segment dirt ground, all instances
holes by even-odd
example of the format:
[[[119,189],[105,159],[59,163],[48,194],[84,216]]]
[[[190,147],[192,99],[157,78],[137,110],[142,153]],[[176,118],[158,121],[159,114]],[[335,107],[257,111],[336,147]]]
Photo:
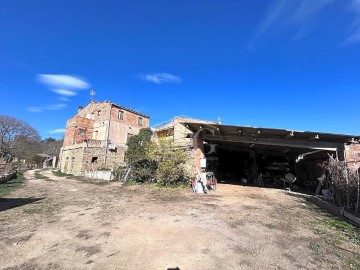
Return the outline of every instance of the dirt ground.
[[[298,198],[287,195],[280,190],[219,184],[218,190],[209,195],[193,194],[187,189],[169,189],[139,186],[125,186],[118,183],[102,184],[54,176],[51,170],[40,172],[50,179],[35,179],[33,170],[26,173],[27,180],[25,186],[0,200],[0,268],[5,269],[187,269],[356,269],[359,265],[360,244],[353,241],[343,232],[328,226],[327,221],[332,219],[315,207]]]

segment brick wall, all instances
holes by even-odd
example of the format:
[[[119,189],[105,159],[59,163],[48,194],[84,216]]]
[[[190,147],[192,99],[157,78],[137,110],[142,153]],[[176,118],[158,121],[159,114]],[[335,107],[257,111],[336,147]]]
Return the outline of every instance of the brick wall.
[[[117,145],[125,145],[128,138],[128,134],[134,135],[139,133],[140,129],[149,127],[149,119],[141,114],[138,114],[129,110],[124,109],[124,108],[113,105],[111,109],[111,116],[110,123],[109,138],[110,142]],[[120,119],[119,114],[121,110],[123,113],[123,119]],[[138,120],[140,116],[142,119],[142,125],[139,125]]]
[[[72,145],[76,143],[78,143],[82,142],[86,139],[88,138],[92,138],[94,124],[94,120],[85,118],[77,115],[71,119],[67,121],[66,131],[64,137],[64,141],[63,145],[64,147]],[[84,130],[86,134],[81,134],[79,130]]]
[[[348,163],[355,164],[359,166],[360,166],[360,144],[355,144],[355,143],[346,147],[345,156],[346,154],[346,160]]]

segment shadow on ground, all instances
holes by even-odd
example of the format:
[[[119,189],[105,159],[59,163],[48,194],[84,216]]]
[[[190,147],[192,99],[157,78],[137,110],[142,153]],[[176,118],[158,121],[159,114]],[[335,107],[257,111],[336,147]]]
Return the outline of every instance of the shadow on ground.
[[[37,198],[29,197],[31,198],[0,198],[0,212],[8,210],[13,208],[18,207],[25,205],[34,203],[38,201],[40,201],[44,199],[43,197]]]

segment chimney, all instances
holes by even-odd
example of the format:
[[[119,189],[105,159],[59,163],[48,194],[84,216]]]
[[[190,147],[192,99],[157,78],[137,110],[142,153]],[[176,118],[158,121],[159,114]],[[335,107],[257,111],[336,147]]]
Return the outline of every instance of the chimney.
[[[80,105],[78,108],[78,113],[83,109],[82,105],[81,107]]]

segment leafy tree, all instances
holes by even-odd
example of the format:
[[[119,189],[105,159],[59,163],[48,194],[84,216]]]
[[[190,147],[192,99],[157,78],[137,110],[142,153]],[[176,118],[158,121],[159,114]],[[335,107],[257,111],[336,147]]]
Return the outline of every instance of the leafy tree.
[[[151,128],[145,128],[140,130],[139,134],[131,136],[128,140],[127,144],[128,148],[125,157],[127,164],[131,166],[131,170],[129,178],[135,181],[140,182],[153,181],[154,179],[156,164],[155,162],[149,159],[146,153],[146,148],[150,141],[153,134]]]
[[[186,163],[187,157],[185,149],[174,145],[174,142],[165,138],[160,138],[158,142],[151,142],[148,146],[146,151],[149,158],[154,161],[157,165],[156,176],[156,181],[161,184],[166,185],[175,184],[183,181],[188,178],[184,165]]]

